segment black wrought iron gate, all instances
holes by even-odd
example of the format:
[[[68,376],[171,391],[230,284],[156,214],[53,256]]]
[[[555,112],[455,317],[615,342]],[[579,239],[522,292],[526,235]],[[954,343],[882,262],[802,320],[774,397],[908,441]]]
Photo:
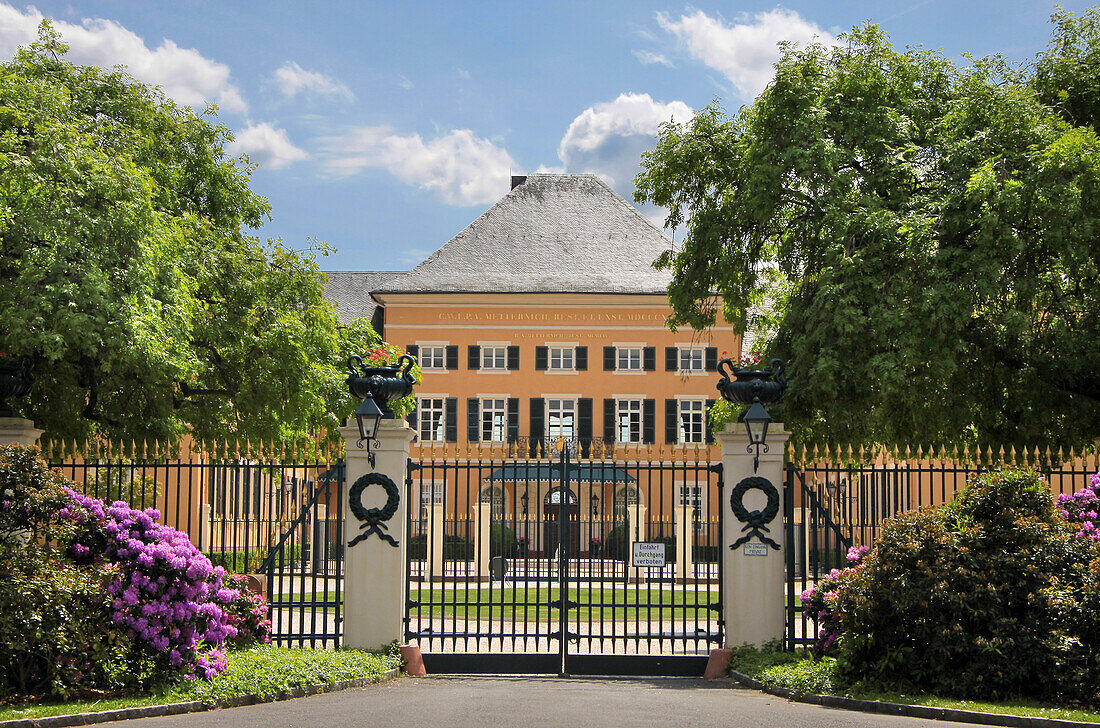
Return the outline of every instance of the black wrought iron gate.
[[[699,459],[699,451],[682,450],[666,458],[631,459],[601,443],[581,444],[560,442],[548,455],[540,445],[483,451],[484,457],[438,455],[410,463],[406,637],[420,645],[429,672],[657,675],[702,675],[710,648],[721,645],[720,570],[720,466]],[[635,550],[656,565],[638,566]]]

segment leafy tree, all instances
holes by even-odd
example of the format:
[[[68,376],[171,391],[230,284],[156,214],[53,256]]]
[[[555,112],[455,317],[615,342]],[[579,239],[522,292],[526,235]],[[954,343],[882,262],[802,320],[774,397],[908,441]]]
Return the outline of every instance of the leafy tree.
[[[208,117],[179,106],[122,72],[75,66],[65,60],[66,47],[45,22],[37,42],[0,66],[0,320],[0,346],[9,356],[31,354],[38,360],[37,382],[29,401],[17,405],[52,437],[79,438],[95,435],[152,439],[173,438],[188,430],[201,438],[293,439],[326,427],[330,433],[354,407],[343,383],[345,354],[379,346],[379,338],[365,321],[342,328],[323,291],[314,256],[293,251],[276,242],[263,243],[246,232],[262,225],[270,210],[266,200],[249,189],[248,162],[226,158],[222,152],[231,134]]]
[[[957,64],[936,52],[919,49],[897,52],[877,25],[857,27],[838,46],[785,47],[773,82],[754,103],[731,115],[712,105],[688,123],[663,126],[656,149],[645,155],[635,198],[668,207],[667,225],[687,227],[681,248],[661,256],[656,265],[673,270],[671,326],[712,324],[718,307],[741,327],[754,323],[746,312],[758,309],[776,328],[765,355],[786,358],[791,388],[776,413],[802,438],[848,442],[1085,444],[1100,435],[1100,243],[1100,141],[1091,127],[1073,125],[1048,106],[1030,83],[1030,73],[995,58]],[[1073,64],[1054,64],[1060,72],[1071,73]],[[1093,33],[1086,38],[1091,53],[1097,47]]]

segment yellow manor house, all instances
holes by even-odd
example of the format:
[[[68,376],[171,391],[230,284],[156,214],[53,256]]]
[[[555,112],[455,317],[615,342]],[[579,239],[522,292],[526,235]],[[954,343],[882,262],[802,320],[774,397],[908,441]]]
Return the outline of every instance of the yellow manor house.
[[[715,396],[716,366],[720,358],[739,355],[741,342],[728,325],[703,332],[669,330],[665,323],[670,312],[666,293],[671,274],[652,268],[652,261],[674,243],[624,199],[593,175],[539,174],[513,178],[511,192],[410,272],[328,272],[327,293],[342,317],[369,316],[384,339],[416,355],[425,375],[417,390],[418,409],[410,419],[421,447],[433,443],[496,443],[571,440],[626,444],[703,445],[709,440],[705,412]]]

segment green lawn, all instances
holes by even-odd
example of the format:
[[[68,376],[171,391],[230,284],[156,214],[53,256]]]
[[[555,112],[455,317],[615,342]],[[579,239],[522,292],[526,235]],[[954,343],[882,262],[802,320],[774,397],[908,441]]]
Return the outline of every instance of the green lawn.
[[[400,658],[394,655],[347,650],[318,650],[264,646],[228,652],[228,670],[211,681],[196,680],[156,689],[145,695],[64,702],[39,702],[0,706],[0,721],[112,710],[201,700],[210,706],[223,699],[249,694],[271,697],[283,691],[302,686],[333,683],[337,681],[378,675],[400,666]]]
[[[735,649],[731,667],[766,684],[811,693],[840,695],[859,699],[1004,714],[1100,723],[1100,713],[1082,709],[1045,705],[1034,700],[1022,699],[999,701],[971,701],[930,695],[860,689],[859,686],[838,686],[834,680],[835,659],[825,658],[818,663],[806,658],[800,653],[791,653],[774,650],[754,650],[750,648]]]
[[[556,619],[560,611],[549,604],[559,599],[559,588],[539,585],[504,586],[474,585],[457,589],[438,586],[411,589],[409,599],[425,603],[409,610],[412,615],[456,617],[460,619]],[[700,620],[707,618],[707,605],[717,600],[717,592],[706,592],[642,585],[624,587],[620,585],[601,588],[570,588],[567,597],[579,605],[569,610],[570,618],[583,620],[614,619],[694,619],[697,612]],[[278,596],[273,603],[290,605],[317,601],[330,602],[336,600],[333,592]]]

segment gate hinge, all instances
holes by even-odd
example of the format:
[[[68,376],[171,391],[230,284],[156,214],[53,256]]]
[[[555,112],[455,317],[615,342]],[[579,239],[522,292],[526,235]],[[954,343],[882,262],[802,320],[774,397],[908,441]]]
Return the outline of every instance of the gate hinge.
[[[715,463],[710,465],[707,470],[714,473],[721,474],[723,471],[723,463],[719,462],[720,463]]]
[[[717,612],[721,612],[721,603],[715,603],[713,604],[708,604],[706,608],[708,610]]]
[[[410,458],[407,462],[408,471],[411,473],[421,469],[423,466],[419,463],[415,462]]]
[[[571,600],[565,600],[565,610],[576,608],[580,606],[579,602]],[[548,606],[553,609],[562,609],[562,599],[550,601]]]
[[[410,599],[407,603],[408,608],[412,609],[421,606],[421,603],[418,601]]]

